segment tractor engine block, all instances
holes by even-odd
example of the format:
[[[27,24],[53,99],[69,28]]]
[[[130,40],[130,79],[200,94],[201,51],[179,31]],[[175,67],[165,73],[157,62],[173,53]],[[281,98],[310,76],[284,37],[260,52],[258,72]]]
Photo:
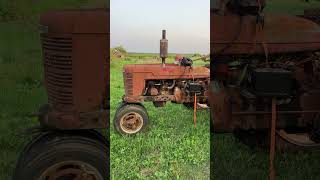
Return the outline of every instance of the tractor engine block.
[[[172,97],[171,102],[180,104],[185,103],[192,103],[195,95],[195,93],[198,97],[199,102],[206,103],[207,99],[203,97],[207,96],[208,90],[208,79],[179,79],[175,80],[169,79],[167,80],[150,80],[146,81],[145,91],[144,96],[170,96]]]
[[[319,77],[319,56],[318,52],[309,53],[287,54],[279,56],[274,55],[270,61],[265,63],[265,57],[243,57],[233,61],[232,57],[224,63],[213,64],[215,71],[212,83],[214,91],[218,92],[213,97],[213,105],[214,109],[216,130],[226,131],[231,131],[238,129],[250,130],[251,129],[260,130],[269,128],[270,124],[271,110],[271,97],[277,97],[278,117],[277,128],[313,128],[317,131],[319,122],[318,111],[320,104],[317,100],[320,96]]]

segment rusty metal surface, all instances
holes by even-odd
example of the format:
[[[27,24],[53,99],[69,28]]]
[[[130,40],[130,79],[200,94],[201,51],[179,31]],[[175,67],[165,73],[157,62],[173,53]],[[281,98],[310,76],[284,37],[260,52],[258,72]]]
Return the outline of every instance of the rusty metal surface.
[[[120,125],[122,130],[129,134],[132,134],[138,132],[143,126],[143,120],[142,116],[138,113],[134,112],[129,112],[122,117],[120,121]]]
[[[192,67],[192,60],[188,58],[184,57],[180,59],[176,57],[176,62],[167,64],[164,62],[168,55],[168,41],[166,38],[166,31],[162,30],[162,38],[160,41],[160,57],[162,60],[162,64],[134,64],[124,65],[123,70],[123,74],[125,93],[122,100],[127,103],[140,103],[146,101],[152,101],[155,107],[163,107],[169,101],[180,104],[194,102],[194,95],[199,97],[197,100],[202,103],[207,103],[207,93],[210,80],[210,69],[206,67]]]
[[[225,88],[221,87],[220,87],[218,82],[211,82],[210,86],[211,86],[209,93],[209,101],[211,109],[212,116],[210,116],[214,118],[212,120],[213,122],[215,131],[217,132],[222,131],[226,132],[231,131],[233,130],[232,123],[232,111],[230,101],[230,95],[228,95]]]
[[[190,79],[194,78],[209,79],[210,73],[210,69],[203,67],[193,67],[193,68],[181,66],[173,64],[166,64],[164,69],[161,64],[132,64],[124,66],[124,73],[125,95],[124,100],[130,102],[142,102],[145,98],[141,96],[144,90],[146,80],[158,80],[165,79],[163,80],[174,79]]]
[[[270,128],[271,106],[271,101],[262,97],[254,97],[254,100],[243,96],[241,87],[236,83],[243,69],[235,69],[229,68],[228,61],[232,60],[239,61],[245,60],[249,64],[253,61],[258,61],[262,64],[265,58],[257,55],[264,55],[265,53],[262,43],[266,43],[269,57],[275,61],[281,56],[281,63],[290,63],[295,64],[294,71],[294,78],[297,82],[300,89],[295,89],[299,92],[293,100],[292,104],[280,106],[279,110],[277,111],[278,117],[276,128],[284,128],[291,127],[304,128],[308,127],[319,113],[320,107],[319,100],[319,70],[318,61],[319,57],[316,52],[320,50],[320,26],[317,24],[305,18],[293,16],[278,16],[266,15],[264,27],[263,31],[256,31],[256,16],[239,16],[234,14],[218,15],[211,12],[211,66],[212,78],[209,98],[213,120],[214,128],[216,132],[232,132],[236,129],[253,129],[260,130]]]
[[[109,10],[105,9],[88,9],[84,10],[70,10],[49,12],[41,16],[40,25],[46,30],[41,32],[41,36],[45,75],[45,80],[50,108],[46,119],[39,119],[43,122],[51,127],[62,129],[95,128],[104,128],[108,126],[107,115],[108,111],[107,109],[109,97],[109,49]]]
[[[110,9],[68,9],[70,10],[49,11],[41,15],[40,20],[40,25],[47,26],[48,32],[51,33],[65,34],[88,33],[104,34],[108,33],[110,28],[109,17]]]
[[[124,96],[123,99],[125,102],[132,103],[138,103],[147,101],[162,102],[168,101],[172,101],[176,103],[189,103],[194,102],[193,96],[187,97],[180,97],[180,99],[177,99],[175,95],[158,95],[156,96]],[[197,100],[200,102],[207,102],[208,97],[206,96],[197,96]]]
[[[320,105],[320,100],[319,102],[320,96],[320,90],[316,90],[318,91],[311,91],[313,92],[303,94],[300,98],[301,104],[302,109],[305,111],[311,111],[317,109],[319,109]],[[306,121],[309,119],[315,119],[313,118],[317,115],[315,114],[320,114],[315,112],[313,113],[306,113],[302,115],[302,119],[306,120],[303,123],[305,124],[309,124],[310,122],[311,121]]]
[[[222,16],[214,14],[211,14],[210,22],[211,30],[211,53],[213,56],[253,54],[263,54],[264,50],[262,46],[263,36],[269,52],[270,54],[277,53],[284,53],[308,51],[313,51],[320,48],[320,27],[315,23],[307,19],[293,16],[283,16],[265,15],[264,31],[256,31],[256,16],[240,16],[234,15]]]
[[[238,94],[235,90],[231,90],[227,88],[215,88],[211,87],[211,90],[209,96],[209,102],[212,107],[211,112],[213,115],[213,120],[215,131],[220,132],[233,132],[236,128],[249,129],[253,128],[256,129],[265,129],[271,127],[269,121],[271,117],[272,113],[271,109],[264,107],[264,111],[254,111],[254,109],[244,110],[241,108],[243,107],[238,105],[242,104]],[[277,112],[279,119],[276,125],[277,128],[285,128],[290,126],[301,127],[305,127],[312,122],[315,116],[320,113],[320,105],[318,102],[318,94],[306,94],[301,96],[301,106],[299,111],[295,108],[283,110],[278,110]],[[267,106],[271,103],[267,100],[263,101],[263,106]],[[211,86],[213,84],[211,81]],[[239,101],[238,103],[234,102]]]

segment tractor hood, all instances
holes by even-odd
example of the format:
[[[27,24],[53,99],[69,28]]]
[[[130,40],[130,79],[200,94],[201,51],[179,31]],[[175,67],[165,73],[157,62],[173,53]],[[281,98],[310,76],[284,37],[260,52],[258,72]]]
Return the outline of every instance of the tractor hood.
[[[71,10],[53,11],[47,12],[40,17],[40,31],[46,31],[43,33],[57,33],[64,34],[71,33],[75,34],[80,33],[90,33],[101,34],[99,33],[105,34],[109,33],[109,23],[105,23],[109,21],[109,19],[106,12],[110,13],[108,9],[82,9],[78,10],[70,9]]]
[[[263,54],[264,50],[262,45],[263,41],[266,45],[268,53],[288,53],[293,52],[314,51],[320,49],[320,26],[312,21],[299,17],[293,16],[265,15],[263,30],[258,30],[256,23],[256,16],[242,16],[233,15],[223,16],[212,14],[211,17],[211,51],[216,56],[250,54]]]
[[[164,68],[163,69],[162,64],[130,64],[124,66],[124,73],[128,73],[130,74],[132,73],[138,75],[138,74],[142,75],[143,79],[166,79],[185,78],[189,78],[192,76],[199,78],[208,78],[210,74],[210,69],[205,67],[199,66],[201,67],[194,67],[190,68],[190,67],[181,66],[174,64],[166,64]]]

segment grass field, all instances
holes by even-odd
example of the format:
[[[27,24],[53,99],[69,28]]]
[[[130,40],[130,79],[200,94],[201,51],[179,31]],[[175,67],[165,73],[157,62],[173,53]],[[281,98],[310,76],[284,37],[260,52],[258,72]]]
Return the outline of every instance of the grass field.
[[[156,109],[148,104],[147,106],[151,120],[148,132],[132,138],[122,137],[114,133],[113,128],[111,132],[112,151],[111,155],[112,161],[111,163],[113,179],[118,179],[140,177],[202,177],[208,180],[209,172],[209,129],[208,122],[209,113],[204,111],[199,112],[197,128],[193,128],[192,115],[192,111],[188,110],[181,106],[168,105],[166,108]],[[39,106],[47,101],[43,81],[41,54],[39,37],[36,26],[32,24],[19,22],[12,22],[8,23],[0,23],[0,120],[0,180],[9,180],[13,172],[18,155],[23,147],[29,140],[31,136],[26,136],[20,133],[26,128],[31,127],[37,124],[37,119],[28,115],[38,110]],[[112,111],[111,117],[113,117],[114,111],[123,94],[121,70],[123,63],[111,63],[111,90],[112,94],[111,101]],[[135,63],[135,60],[131,60],[124,63]]]
[[[264,150],[256,148],[254,149],[248,147],[242,144],[235,139],[232,134],[211,134],[212,146],[212,163],[211,168],[214,180],[229,180],[234,179],[249,180],[255,180],[268,179],[268,157],[269,153],[268,150]],[[283,180],[313,180],[320,179],[320,156],[319,152],[309,153],[292,153],[276,154],[276,179]],[[310,7],[320,7],[320,3],[315,1],[310,0],[312,3],[306,3],[302,0],[268,0],[268,6],[266,10],[268,13],[285,14],[303,14],[303,9]]]
[[[0,55],[0,108],[0,179],[6,180],[10,178],[14,167],[17,156],[23,145],[29,139],[18,132],[26,128],[30,127],[35,124],[35,119],[27,116],[29,114],[37,110],[38,106],[47,100],[42,82],[42,68],[40,58],[40,52],[38,42],[38,37],[35,30],[27,25],[16,23],[0,23]]]
[[[0,17],[0,180],[10,180],[12,175],[18,155],[22,148],[28,141],[30,137],[23,134],[24,129],[37,125],[36,118],[28,116],[32,113],[37,111],[40,105],[47,102],[45,90],[43,84],[43,74],[39,36],[37,23],[38,21],[39,13],[51,9],[71,8],[75,7],[94,6],[98,6],[105,0],[91,0],[88,5],[85,0],[78,1],[76,0],[62,0],[58,2],[54,0],[40,1],[35,4],[26,4],[27,1],[20,1],[20,8],[22,11],[24,4],[31,15],[28,19],[6,22],[2,22]],[[1,0],[0,5],[4,5],[5,1]],[[0,6],[0,13],[3,7],[4,6]]]
[[[114,179],[135,179],[139,178],[148,179],[208,179],[210,170],[209,161],[209,113],[205,111],[198,112],[198,123],[196,129],[193,125],[192,118],[192,112],[180,105],[169,104],[165,107],[157,109],[150,104],[146,104],[150,118],[150,125],[146,132],[133,137],[122,137],[115,132],[111,123],[111,174]],[[43,81],[41,54],[36,23],[39,13],[51,8],[81,7],[85,1],[69,0],[49,1],[39,1],[35,8],[30,8],[31,4],[24,5],[32,15],[32,22],[0,22],[0,180],[10,180],[19,151],[31,138],[21,133],[23,129],[37,125],[36,119],[27,115],[37,110],[40,105],[46,102],[46,96]],[[268,152],[260,149],[251,149],[238,142],[230,135],[211,135],[214,152],[214,161],[211,167],[215,179],[266,179],[268,171]],[[320,157],[317,153],[298,153],[277,154],[277,179],[320,179],[319,163]],[[128,61],[112,61],[111,66],[111,121],[123,93],[122,72],[122,65],[128,63],[145,63],[134,56],[144,56],[131,54]],[[267,11],[286,14],[302,14],[302,8],[320,6],[320,3],[310,0],[312,4],[307,4],[300,0],[270,0]]]
[[[267,6],[265,10],[268,13],[276,14],[293,15],[303,15],[303,13],[304,9],[309,8],[316,8],[320,6],[320,1],[318,0],[309,0],[309,3],[306,3],[305,0],[267,0]]]
[[[133,137],[123,137],[114,131],[116,130],[111,126],[110,136],[111,146],[111,167],[112,179],[122,179],[126,178],[131,179],[143,178],[144,179],[209,179],[209,175],[210,169],[209,164],[210,160],[209,153],[210,155],[209,111],[198,111],[197,127],[193,127],[193,111],[183,106],[169,103],[166,107],[156,108],[150,103],[144,103],[148,111],[150,120],[148,128],[145,132]],[[124,93],[122,77],[122,65],[129,63],[143,63],[147,61],[135,59],[135,56],[129,56],[128,61],[122,60],[113,60],[111,64],[111,121],[113,117],[118,104],[121,100]]]

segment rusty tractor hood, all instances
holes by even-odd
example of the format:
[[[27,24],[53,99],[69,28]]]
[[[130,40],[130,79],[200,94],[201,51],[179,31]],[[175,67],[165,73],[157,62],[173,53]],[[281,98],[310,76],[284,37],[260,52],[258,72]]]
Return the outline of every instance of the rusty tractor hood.
[[[72,10],[62,10],[47,12],[40,17],[40,32],[43,60],[45,85],[47,90],[49,110],[45,119],[44,116],[39,117],[40,122],[49,127],[60,129],[80,129],[103,128],[108,127],[107,119],[109,111],[109,55],[109,30],[110,24],[109,19],[110,13],[108,9],[76,9]]]
[[[320,49],[320,26],[313,22],[301,17],[280,15],[272,15],[266,14],[264,20],[265,21],[263,30],[256,30],[256,16],[246,16],[228,15],[226,16],[211,14],[211,50],[216,56],[250,54],[262,54],[265,52],[262,45],[263,41],[265,43],[268,51],[268,53],[285,53],[309,51],[314,51]]]
[[[46,31],[46,33],[55,33],[66,34],[73,33],[71,34],[84,33],[94,33],[98,34],[100,33],[104,34],[109,33],[109,23],[105,23],[110,20],[106,12],[110,13],[108,9],[99,8],[97,9],[69,9],[58,11],[51,11],[47,12],[40,17],[40,30]]]
[[[208,78],[210,75],[210,69],[205,67],[200,66],[191,68],[189,67],[181,66],[174,64],[166,64],[164,69],[161,64],[130,64],[124,66],[124,73],[132,73],[136,74],[141,73],[145,74],[144,78],[149,79],[166,79],[187,78],[192,78],[192,76],[195,78]]]

